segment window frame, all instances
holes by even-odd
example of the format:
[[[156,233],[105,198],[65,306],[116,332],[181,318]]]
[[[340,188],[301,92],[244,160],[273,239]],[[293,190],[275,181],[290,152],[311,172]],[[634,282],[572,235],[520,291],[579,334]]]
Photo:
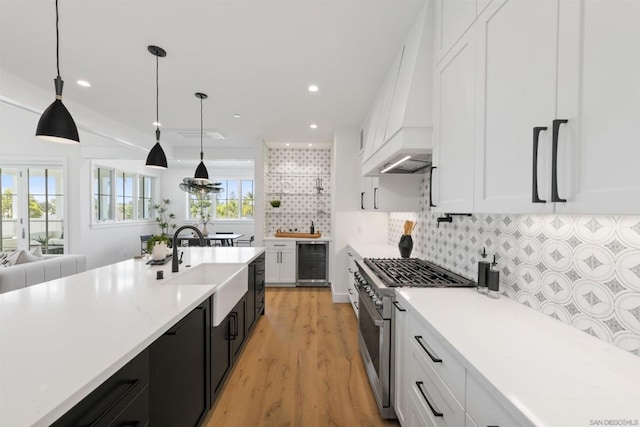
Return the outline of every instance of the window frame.
[[[217,177],[212,179],[213,182],[225,182],[225,186],[228,190],[228,181],[237,181],[237,188],[235,189],[238,195],[237,198],[239,205],[237,218],[220,218],[217,214],[217,194],[221,193],[209,193],[209,199],[211,203],[209,210],[210,217],[209,222],[241,222],[252,223],[255,219],[255,188],[256,182],[254,178],[240,178],[236,177],[226,178]],[[247,181],[252,182],[253,192],[253,208],[254,216],[250,218],[246,218],[242,216],[242,184]],[[201,212],[197,212],[194,217],[191,213],[191,201],[196,199],[196,196],[190,193],[186,193],[186,216],[187,221],[196,221],[200,220],[199,216]]]

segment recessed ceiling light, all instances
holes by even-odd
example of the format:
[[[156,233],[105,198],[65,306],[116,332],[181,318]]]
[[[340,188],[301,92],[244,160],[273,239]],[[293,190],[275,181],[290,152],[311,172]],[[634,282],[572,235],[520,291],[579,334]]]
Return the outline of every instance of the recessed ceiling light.
[[[310,127],[312,129],[317,129],[318,125],[317,127],[317,124],[311,124]]]
[[[286,143],[286,146],[290,146],[290,143]]]
[[[308,88],[309,91],[313,93],[318,92],[319,88],[317,85],[313,84],[311,84]]]
[[[308,146],[311,147],[312,147],[312,143],[309,143]]]
[[[239,114],[233,114],[233,118],[236,118],[237,119],[241,117]]]
[[[91,87],[91,85],[88,81],[82,80],[77,80],[77,84],[83,87]]]
[[[161,126],[161,123],[154,121],[153,124],[153,126],[159,126],[157,127]]]

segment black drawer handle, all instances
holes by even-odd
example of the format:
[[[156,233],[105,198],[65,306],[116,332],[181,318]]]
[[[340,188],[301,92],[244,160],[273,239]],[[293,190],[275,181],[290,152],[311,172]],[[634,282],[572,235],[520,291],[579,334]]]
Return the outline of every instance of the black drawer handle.
[[[373,198],[374,200],[374,209],[378,209],[377,199],[377,195],[378,187],[374,188]]]
[[[348,272],[351,274],[355,273],[354,272],[351,268],[348,268]]]
[[[443,413],[439,412],[434,407],[429,401],[422,387],[425,384],[421,381],[417,381],[415,384],[429,407],[431,411],[435,417],[443,417]]]
[[[433,184],[433,171],[438,168],[436,166],[432,166],[430,171],[429,184],[429,207],[436,207],[438,206],[433,203],[433,190],[432,192]]]
[[[546,131],[548,127],[533,127],[533,160],[532,183],[532,203],[546,203],[546,200],[539,199],[538,186],[538,173],[537,175],[538,159],[539,136],[542,131]]]
[[[359,306],[357,302],[352,303],[355,305],[356,309],[360,310],[359,309]]]
[[[169,331],[164,335],[168,335],[175,336],[189,321],[189,319],[185,319],[180,323],[179,323],[175,329]],[[204,307],[197,307],[193,310],[204,310]]]
[[[566,202],[567,200],[559,197],[558,192],[558,184],[557,157],[559,130],[560,126],[563,124],[568,123],[568,120],[558,119],[553,120],[552,140],[552,189],[551,202]]]
[[[135,380],[123,380],[120,384],[129,384],[125,391],[116,398],[96,419],[91,422],[87,424],[92,426],[101,420],[104,416],[112,411],[116,405],[117,405],[134,389],[142,382],[139,378]]]
[[[364,196],[365,192],[361,192],[361,210],[364,210],[365,209],[364,204]]]
[[[401,312],[406,312],[407,310],[402,308],[401,305],[400,307],[397,301],[393,301],[393,304],[396,308],[397,309]]]
[[[422,336],[415,336],[415,338],[418,343],[427,354],[434,363],[442,363],[442,359],[439,358],[431,353],[427,347]]]
[[[353,254],[350,252],[348,252],[348,256],[353,257]]]

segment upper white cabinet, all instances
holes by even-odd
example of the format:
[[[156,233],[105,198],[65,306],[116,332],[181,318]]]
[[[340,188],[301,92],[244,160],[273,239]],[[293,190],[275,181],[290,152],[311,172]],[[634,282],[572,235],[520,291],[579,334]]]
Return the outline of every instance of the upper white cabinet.
[[[436,63],[439,63],[455,44],[471,27],[478,15],[481,14],[492,0],[435,0],[435,47]]]
[[[416,174],[412,175],[404,175],[382,175],[379,177],[361,177],[360,205],[362,210],[366,210],[384,212],[416,212],[420,211],[420,188],[423,175]]]
[[[568,202],[554,204],[558,213],[640,214],[640,85],[640,1],[613,0],[609,1],[585,0],[560,3],[561,24],[559,42],[557,119],[567,119],[568,123],[560,125],[558,140],[558,194]]]
[[[470,212],[473,208],[473,172],[474,168],[476,76],[475,69],[476,54],[474,32],[468,32],[440,64],[435,69],[435,95],[434,138],[431,201],[436,210],[444,212]]]
[[[437,166],[434,174],[436,199],[446,210],[505,213],[639,214],[640,209],[640,127],[637,123],[640,115],[640,2],[620,0],[605,1],[593,0],[559,1],[492,0],[480,14],[473,25],[453,46],[437,67],[434,142]],[[473,42],[475,36],[476,64],[475,101],[447,83]],[[460,173],[468,170],[468,118],[475,103],[474,180]],[[450,118],[457,107],[460,112],[460,128],[455,128]],[[447,172],[458,174],[461,180],[444,179]],[[456,77],[465,85],[469,74]],[[473,187],[473,198],[462,191]],[[476,11],[480,11],[481,3],[476,2]],[[460,158],[450,153],[460,151]]]
[[[534,127],[550,126],[555,114],[558,4],[557,0],[539,1],[494,0],[476,24],[478,47],[477,86],[479,97],[477,116],[475,170],[475,212],[509,213],[552,212],[553,205],[532,202],[532,140]],[[538,187],[541,193],[549,187],[549,172],[543,159],[549,158],[551,130],[540,132],[538,172]]]

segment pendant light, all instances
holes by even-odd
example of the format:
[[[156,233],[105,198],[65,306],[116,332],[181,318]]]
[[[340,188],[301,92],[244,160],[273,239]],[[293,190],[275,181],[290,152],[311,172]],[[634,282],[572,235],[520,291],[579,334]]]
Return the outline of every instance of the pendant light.
[[[57,76],[54,80],[56,99],[43,113],[37,125],[36,136],[49,141],[63,143],[80,143],[77,127],[69,112],[62,102],[63,81],[60,76],[59,57],[59,36],[58,23],[59,19],[58,8],[58,0],[55,1],[56,17],[56,56]]]
[[[208,98],[207,94],[201,93],[196,93],[195,96],[200,99],[201,108],[200,109],[200,149],[200,162],[196,169],[194,176],[195,180],[200,184],[207,184],[209,181],[209,177],[207,169],[203,161],[203,100]]]
[[[150,151],[146,160],[146,166],[154,168],[162,168],[166,169],[168,166],[166,156],[160,144],[159,111],[159,88],[158,67],[159,57],[166,57],[166,51],[160,47],[151,45],[152,46],[148,46],[148,51],[156,57],[156,132],[156,143]]]

